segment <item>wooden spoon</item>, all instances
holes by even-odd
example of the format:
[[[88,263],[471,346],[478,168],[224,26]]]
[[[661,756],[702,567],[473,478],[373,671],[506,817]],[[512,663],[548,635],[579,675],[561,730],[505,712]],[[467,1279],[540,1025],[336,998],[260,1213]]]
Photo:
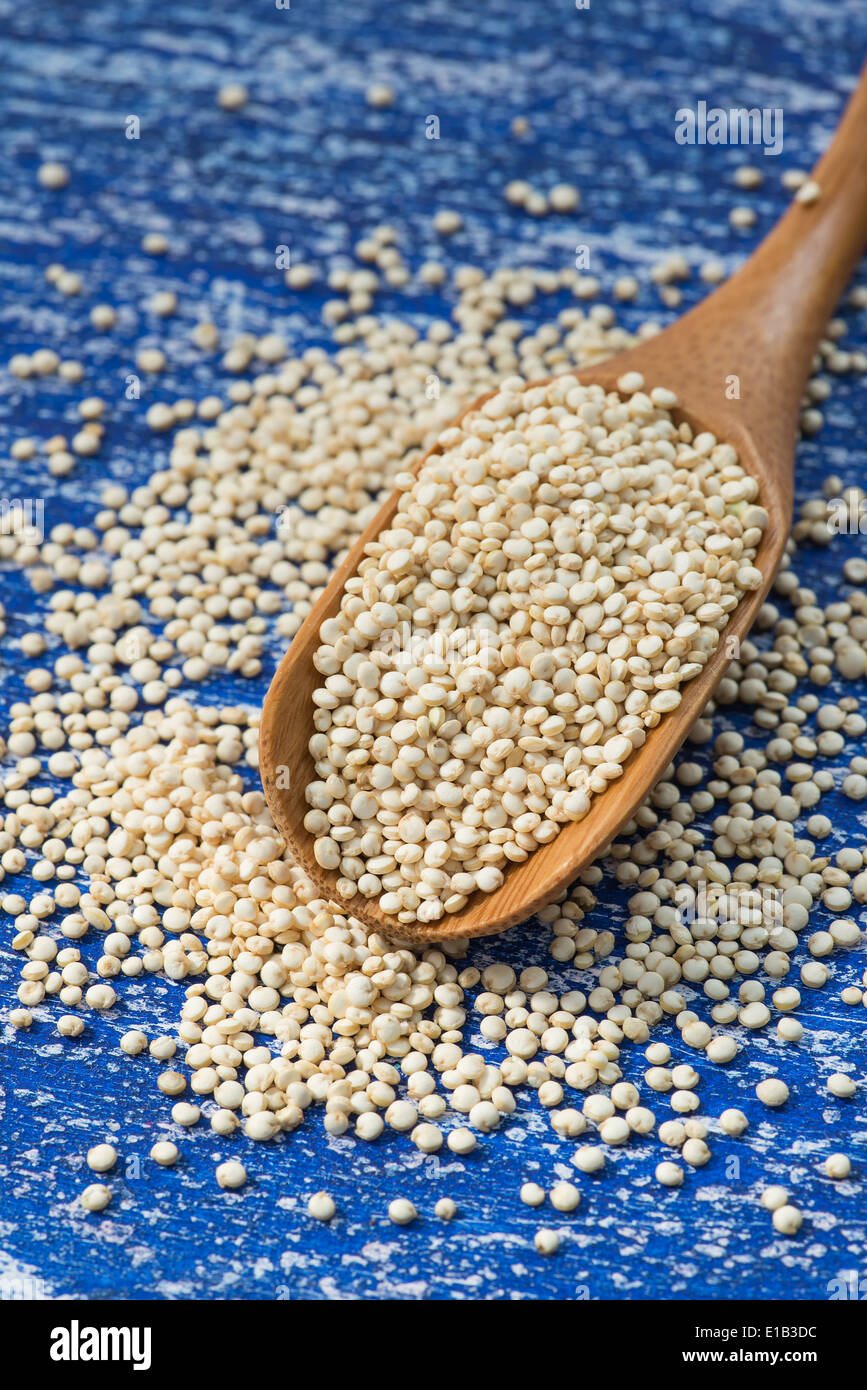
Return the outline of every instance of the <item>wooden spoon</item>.
[[[697,430],[708,430],[737,449],[742,464],[760,483],[759,500],[770,516],[755,562],[765,576],[761,588],[742,599],[726,627],[718,649],[698,675],[682,687],[683,702],[656,727],[627,762],[621,777],[593,800],[584,820],[564,825],[555,840],[533,852],[523,864],[505,866],[504,886],[490,894],[474,893],[463,910],[432,924],[403,924],[381,912],[376,899],[341,900],[335,889],[336,874],[320,869],[313,856],[313,838],[304,828],[306,786],[316,776],[307,743],[312,731],[312,695],[323,679],[312,664],[322,622],[337,613],[346,581],[356,572],[367,543],[390,525],[399,501],[393,494],[351,550],[293,640],[274,677],[264,705],[259,745],[262,783],[273,818],[295,857],[323,896],[372,928],[399,939],[430,942],[499,932],[531,916],[572,882],[579,871],[602,853],[662,775],[714,691],[731,658],[732,642],[745,637],[770,587],[785,547],[792,514],[794,456],[801,400],[818,341],[867,239],[867,66],[832,143],[812,176],[821,191],[816,202],[795,202],[736,276],[664,332],[600,365],[575,373],[581,382],[612,389],[625,371],[640,371],[647,387],[671,387],[684,405],[678,416]],[[466,408],[476,411],[487,395]]]

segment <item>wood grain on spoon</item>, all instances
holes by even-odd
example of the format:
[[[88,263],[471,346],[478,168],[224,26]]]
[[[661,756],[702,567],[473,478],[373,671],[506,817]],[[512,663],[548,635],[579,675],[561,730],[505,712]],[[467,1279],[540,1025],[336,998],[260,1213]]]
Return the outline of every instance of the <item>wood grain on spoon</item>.
[[[745,266],[722,287],[662,334],[598,366],[572,373],[583,383],[613,389],[624,371],[640,371],[647,389],[660,385],[676,392],[683,406],[674,416],[735,446],[743,467],[757,479],[769,520],[754,562],[764,576],[762,587],[742,600],[728,622],[719,646],[702,671],[682,688],[681,706],[663,719],[626,763],[622,777],[594,799],[584,820],[564,825],[557,837],[520,864],[504,866],[505,883],[493,894],[474,893],[463,910],[432,924],[403,924],[381,912],[376,899],[341,900],[335,888],[337,874],[321,869],[313,857],[314,838],[304,827],[306,786],[317,777],[307,743],[312,733],[313,693],[323,680],[313,663],[322,622],[337,614],[346,581],[356,572],[368,542],[390,525],[400,498],[393,494],[356,543],[293,640],[274,677],[265,702],[260,733],[260,766],[264,789],[274,820],[296,859],[325,898],[384,934],[420,942],[496,933],[527,918],[571,883],[577,873],[605,849],[668,766],[729,665],[730,638],[743,640],[767,594],[785,547],[792,514],[793,466],[801,399],[818,341],[867,239],[867,68],[829,149],[812,176],[822,189],[816,203],[794,203]],[[488,399],[487,394],[466,408],[464,416]]]

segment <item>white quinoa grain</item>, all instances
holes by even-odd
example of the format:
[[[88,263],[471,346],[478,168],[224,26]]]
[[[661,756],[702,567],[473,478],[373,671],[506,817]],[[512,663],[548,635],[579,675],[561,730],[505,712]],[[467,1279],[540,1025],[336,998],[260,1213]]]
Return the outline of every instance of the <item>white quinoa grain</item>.
[[[591,1173],[600,1171],[605,1165],[605,1154],[601,1148],[592,1146],[582,1146],[576,1152],[572,1161],[582,1172]]]
[[[831,1093],[839,1098],[851,1098],[857,1090],[857,1084],[853,1078],[843,1073],[835,1072],[826,1079],[826,1087]]]
[[[226,84],[218,90],[216,98],[217,103],[223,110],[232,111],[243,109],[249,99],[247,88],[241,83],[236,82]]]
[[[405,1225],[412,1223],[417,1217],[417,1210],[411,1201],[407,1199],[397,1198],[390,1203],[388,1209],[389,1218],[394,1224]]]
[[[655,1174],[656,1178],[662,1185],[670,1187],[678,1187],[682,1185],[684,1177],[684,1170],[674,1162],[664,1161],[656,1165]]]
[[[745,206],[736,206],[730,212],[729,217],[729,221],[732,227],[738,229],[748,229],[753,227],[756,222],[756,213],[752,208]]]
[[[443,209],[435,214],[433,222],[434,230],[439,234],[445,236],[452,235],[463,227],[463,219],[455,210]]]
[[[433,1124],[427,1123],[415,1126],[411,1133],[411,1140],[422,1153],[435,1153],[442,1147],[444,1136],[442,1131]]]
[[[564,1181],[553,1186],[548,1195],[552,1205],[560,1212],[570,1212],[576,1209],[580,1203],[581,1195],[578,1189],[571,1183]]]
[[[736,169],[734,175],[734,181],[738,187],[751,190],[760,187],[764,181],[764,177],[760,170],[754,166],[744,165]]]
[[[847,1155],[840,1153],[831,1154],[825,1161],[824,1167],[825,1175],[834,1180],[842,1180],[848,1178],[851,1173],[851,1162]]]
[[[727,1109],[719,1116],[719,1122],[724,1131],[730,1135],[738,1136],[748,1129],[748,1120],[742,1111],[735,1109]]]
[[[803,1222],[803,1215],[796,1207],[786,1204],[774,1210],[772,1217],[773,1224],[776,1230],[785,1235],[790,1236],[796,1235]]]
[[[183,1093],[187,1085],[186,1079],[182,1073],[176,1071],[168,1070],[161,1073],[157,1079],[157,1085],[162,1092],[169,1096],[175,1096]]]
[[[544,1203],[546,1199],[546,1191],[539,1185],[533,1182],[529,1182],[522,1185],[520,1192],[520,1200],[525,1204],[531,1206],[538,1206]]]
[[[109,331],[116,324],[116,310],[110,305],[100,304],[94,306],[91,310],[89,316],[92,326],[99,331]]]
[[[198,1106],[184,1102],[179,1102],[172,1106],[171,1114],[174,1122],[186,1128],[192,1127],[198,1123],[202,1113]]]
[[[111,1190],[104,1184],[95,1183],[90,1185],[81,1193],[80,1198],[81,1205],[89,1212],[98,1212],[104,1210],[110,1203],[112,1196]]]
[[[459,1155],[465,1155],[473,1151],[477,1144],[476,1136],[468,1128],[460,1127],[448,1133],[447,1146],[451,1151]]]
[[[757,1084],[755,1089],[758,1099],[765,1105],[771,1108],[778,1107],[786,1103],[789,1097],[789,1088],[780,1078],[768,1078]]]
[[[332,1197],[325,1192],[318,1192],[310,1197],[307,1204],[308,1215],[321,1222],[330,1222],[336,1214],[336,1205]]]
[[[366,1141],[372,1141],[380,1137],[384,1128],[384,1122],[381,1116],[374,1113],[363,1113],[359,1117],[354,1131],[358,1137]]]
[[[552,210],[559,212],[570,212],[576,210],[580,204],[580,192],[574,185],[563,183],[552,186],[548,193],[548,203]]]
[[[391,86],[383,82],[379,82],[368,87],[365,98],[368,105],[375,108],[382,108],[391,106],[395,100],[395,94]]]
[[[247,1182],[247,1171],[239,1161],[230,1160],[218,1165],[215,1171],[218,1184],[221,1188],[228,1189],[240,1188]]]
[[[158,1141],[150,1148],[150,1156],[159,1166],[170,1167],[175,1165],[180,1155],[177,1146],[169,1141]]]
[[[65,188],[70,182],[70,172],[66,165],[56,161],[47,161],[39,166],[37,173],[38,181],[43,188],[50,190],[57,190]]]
[[[789,1042],[799,1042],[803,1035],[803,1026],[798,1020],[791,1018],[781,1018],[777,1025],[777,1032],[779,1037],[783,1040]]]
[[[695,1167],[702,1166],[708,1162],[711,1156],[709,1146],[700,1138],[688,1138],[682,1147],[681,1152],[685,1161]]]
[[[808,177],[805,171],[795,169],[783,171],[781,177],[781,181],[784,187],[790,190],[796,190],[804,184]]]
[[[718,1035],[709,1042],[705,1050],[706,1054],[710,1060],[719,1065],[724,1065],[733,1060],[739,1051],[737,1042],[733,1037]]]
[[[788,1202],[789,1194],[786,1189],[778,1185],[771,1185],[764,1189],[761,1196],[761,1203],[767,1210],[774,1211],[782,1207]]]
[[[117,1150],[111,1145],[107,1143],[101,1143],[88,1150],[86,1159],[88,1167],[97,1172],[104,1172],[110,1170],[117,1161]]]

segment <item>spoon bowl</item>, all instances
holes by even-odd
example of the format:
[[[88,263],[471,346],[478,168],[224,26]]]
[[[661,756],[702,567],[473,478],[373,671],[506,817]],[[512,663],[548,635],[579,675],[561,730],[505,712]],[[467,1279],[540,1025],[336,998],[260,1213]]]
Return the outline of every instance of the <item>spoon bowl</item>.
[[[530,917],[567,887],[584,867],[600,856],[663,774],[706,705],[749,630],[771,586],[786,546],[792,511],[794,457],[802,395],[819,338],[867,238],[867,78],[863,75],[833,142],[812,176],[822,191],[816,202],[795,202],[752,257],[733,278],[668,329],[600,365],[570,373],[582,383],[616,391],[618,379],[627,372],[640,372],[647,390],[660,386],[674,391],[682,405],[671,413],[698,433],[707,430],[736,449],[743,469],[756,479],[768,520],[753,564],[763,573],[762,585],[741,599],[722,633],[720,643],[701,671],[681,687],[682,703],[647,734],[644,744],[627,759],[621,776],[592,800],[584,820],[563,825],[553,841],[534,850],[525,862],[504,866],[505,883],[493,893],[475,892],[462,910],[432,923],[402,923],[382,912],[376,899],[341,899],[336,889],[337,874],[320,868],[313,855],[314,837],[304,828],[306,786],[317,777],[308,744],[312,729],[313,694],[323,680],[313,663],[322,623],[337,614],[347,580],[356,573],[367,544],[391,524],[401,496],[393,493],[346,557],[294,638],[274,677],[264,705],[260,734],[260,767],[265,794],[277,829],[323,898],[388,937],[418,942],[431,942],[496,933]],[[493,390],[467,406],[455,424],[495,394]],[[438,448],[436,444],[414,467],[417,471]]]

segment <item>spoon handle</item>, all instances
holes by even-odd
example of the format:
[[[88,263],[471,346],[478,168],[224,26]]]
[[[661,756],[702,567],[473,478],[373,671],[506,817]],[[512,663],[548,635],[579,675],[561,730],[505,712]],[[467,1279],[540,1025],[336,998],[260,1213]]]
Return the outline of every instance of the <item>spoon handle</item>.
[[[726,409],[737,416],[784,489],[789,491],[801,400],[817,346],[833,310],[867,242],[867,64],[830,145],[810,177],[820,187],[816,202],[794,201],[745,265],[727,282],[665,332],[641,347],[646,361],[648,348],[659,383],[681,388],[698,418],[719,419]]]

